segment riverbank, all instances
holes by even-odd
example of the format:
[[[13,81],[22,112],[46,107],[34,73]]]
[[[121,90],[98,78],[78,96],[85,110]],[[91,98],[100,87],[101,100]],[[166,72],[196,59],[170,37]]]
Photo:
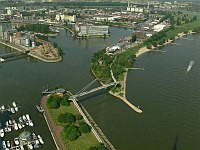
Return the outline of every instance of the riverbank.
[[[147,52],[151,51],[155,49],[155,47],[153,47],[150,49],[147,48],[147,46],[140,48],[135,55],[136,55],[136,58]],[[177,36],[175,36],[175,40],[176,39],[182,38],[187,35],[197,33],[192,31],[193,30],[188,30],[188,33],[187,34],[183,32],[177,34]],[[162,46],[169,44],[173,42],[173,40],[168,39],[168,41],[167,39],[163,45],[159,45]]]
[[[60,136],[60,134],[63,129],[63,127],[57,126],[53,121],[46,106],[46,103],[48,98],[47,96],[43,96],[41,101],[41,105],[45,111],[44,113],[45,113],[44,115],[46,116],[48,125],[49,125],[51,134],[52,134],[53,138],[56,143],[57,146],[60,150],[64,150],[65,148]]]

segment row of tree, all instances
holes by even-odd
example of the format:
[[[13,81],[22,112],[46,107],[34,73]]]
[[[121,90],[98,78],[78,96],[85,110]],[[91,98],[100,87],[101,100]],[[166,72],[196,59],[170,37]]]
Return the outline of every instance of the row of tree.
[[[87,150],[108,150],[104,145],[103,143],[99,143],[98,145],[94,147],[91,147]]]
[[[28,25],[21,26],[16,29],[19,31],[31,31],[41,33],[48,34],[50,31],[49,25],[43,24],[26,24]]]
[[[74,115],[71,113],[66,113],[64,114],[59,114],[58,118],[57,119],[58,122],[61,123],[73,123],[77,121],[75,120],[81,120],[83,118],[80,114],[76,115]]]
[[[91,131],[91,127],[86,123],[82,121],[80,123],[79,121],[79,126],[77,126],[73,124],[70,124],[72,123],[66,125],[63,130],[64,137],[69,140],[72,141],[76,140],[80,135],[81,137],[81,134],[90,132]]]
[[[65,96],[61,97],[55,94],[54,94],[50,96],[47,101],[47,107],[50,109],[57,109],[61,106],[60,105],[66,106],[70,106],[70,101],[68,100],[69,96],[67,95],[63,95]]]

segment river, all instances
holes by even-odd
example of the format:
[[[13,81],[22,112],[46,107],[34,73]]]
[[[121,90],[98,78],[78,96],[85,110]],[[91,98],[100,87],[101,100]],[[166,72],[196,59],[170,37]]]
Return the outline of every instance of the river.
[[[44,87],[48,86],[48,87],[53,89],[56,86],[61,85],[75,94],[77,92],[94,79],[94,78],[90,72],[90,68],[91,58],[94,52],[111,45],[122,39],[131,33],[123,29],[117,28],[110,28],[111,37],[107,39],[100,39],[78,40],[74,39],[71,35],[64,30],[60,30],[60,33],[57,37],[49,39],[53,42],[57,43],[59,48],[60,46],[63,50],[64,54],[64,58],[62,62],[56,63],[45,63],[41,61],[31,58],[25,58],[0,64],[0,100],[1,104],[7,105],[11,104],[12,101],[16,101],[21,107],[19,112],[11,116],[9,113],[0,114],[0,121],[3,125],[7,119],[11,118],[16,119],[20,116],[27,113],[30,115],[35,124],[35,127],[28,127],[24,129],[41,135],[44,139],[46,144],[40,149],[52,149],[52,150],[56,149],[53,143],[53,139],[52,139],[43,116],[36,111],[35,106],[36,104],[40,104],[41,97],[41,93]],[[10,140],[19,135],[23,131],[15,131],[7,134],[4,140]],[[0,44],[0,54],[12,52],[13,50]],[[98,86],[97,82],[94,86]]]
[[[100,91],[84,97],[80,99],[82,103],[99,126],[117,149],[123,150],[197,150],[200,146],[200,99],[199,101],[200,93],[200,74],[200,62],[199,58],[200,54],[200,35],[189,35],[188,38],[193,38],[194,40],[179,39],[175,41],[181,45],[167,45],[161,49],[167,52],[148,52],[137,58],[134,67],[144,67],[146,71],[136,70],[132,70],[128,72],[127,89],[127,97],[135,106],[139,105],[144,112],[141,114],[136,113],[120,100],[108,94],[104,91]],[[43,117],[35,110],[35,105],[40,103],[42,88],[47,85],[52,88],[58,85],[62,85],[67,89],[75,93],[81,89],[88,83],[94,79],[90,72],[90,64],[93,53],[116,42],[130,33],[126,30],[117,28],[111,28],[111,37],[107,39],[76,40],[62,29],[58,37],[51,38],[51,42],[55,42],[65,51],[63,62],[50,64],[25,58],[0,65],[0,100],[2,104],[8,105],[14,100],[20,103],[21,109],[16,115],[2,114],[0,116],[1,122],[10,117],[15,118],[28,112],[35,123],[35,128],[26,128],[26,130],[35,132],[43,137],[46,143],[41,149],[55,149],[53,142]],[[189,73],[185,73],[190,60],[196,61]],[[5,140],[10,139],[18,135],[20,131],[7,134]],[[4,46],[0,46],[0,54],[11,49]],[[94,86],[99,86],[97,82]]]

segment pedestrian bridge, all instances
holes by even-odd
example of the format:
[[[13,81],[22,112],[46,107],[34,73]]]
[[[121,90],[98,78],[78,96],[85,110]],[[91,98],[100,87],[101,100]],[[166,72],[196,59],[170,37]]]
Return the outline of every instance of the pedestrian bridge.
[[[87,85],[77,93],[74,95],[70,96],[69,100],[73,100],[76,99],[77,101],[77,98],[91,93],[98,91],[102,89],[107,89],[109,87],[114,86],[120,83],[121,82],[116,81],[116,82],[109,83],[98,87],[96,88],[90,89],[92,90],[84,91],[93,84],[97,79],[93,80],[92,82]]]

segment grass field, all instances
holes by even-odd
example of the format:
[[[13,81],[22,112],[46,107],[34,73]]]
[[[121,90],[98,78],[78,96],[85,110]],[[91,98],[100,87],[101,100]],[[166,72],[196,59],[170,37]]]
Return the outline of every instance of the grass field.
[[[62,132],[61,135],[60,135],[63,142],[66,150],[88,150],[90,147],[95,146],[99,143],[96,138],[92,132],[88,132],[90,133],[82,134],[77,140],[73,141],[70,141],[64,138],[64,136]],[[64,126],[66,124],[60,124],[57,120],[58,115],[60,114],[67,113],[65,112],[71,113],[75,115],[78,115],[79,113],[73,104],[71,102],[70,106],[66,107],[67,106],[62,106],[58,109],[49,109],[50,114],[54,122],[58,125]],[[77,123],[78,122],[74,123],[77,124]]]

